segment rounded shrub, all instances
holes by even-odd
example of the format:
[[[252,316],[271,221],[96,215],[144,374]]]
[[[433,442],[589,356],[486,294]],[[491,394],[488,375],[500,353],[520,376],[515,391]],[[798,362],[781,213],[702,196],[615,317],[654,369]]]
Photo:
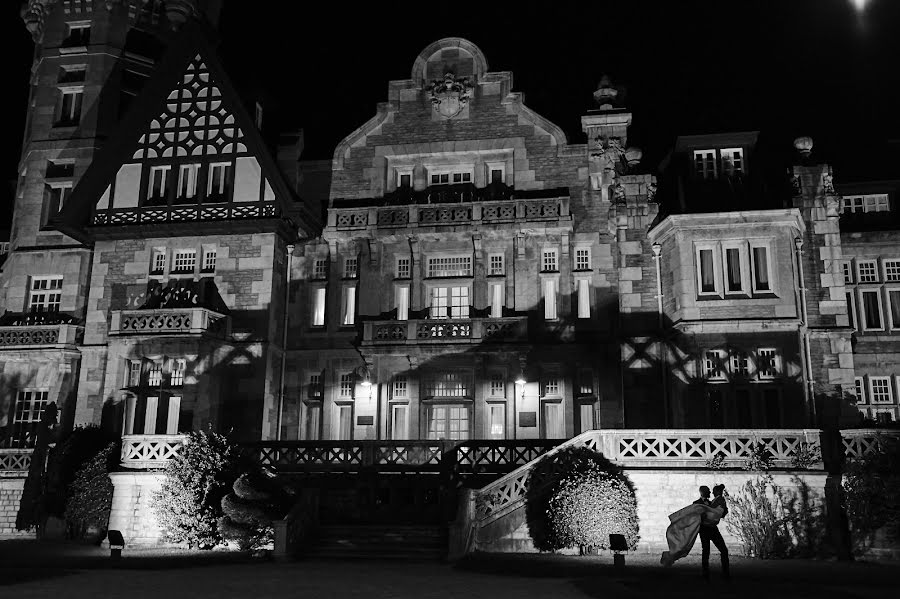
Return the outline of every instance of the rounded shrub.
[[[118,441],[109,444],[88,461],[78,470],[69,486],[65,503],[65,515],[67,534],[70,538],[80,539],[92,535],[97,541],[105,537],[112,503],[113,487],[108,474],[114,468],[119,456],[120,448]]]
[[[620,468],[595,451],[583,447],[571,449],[549,456],[537,465],[530,480],[526,510],[529,520],[529,529],[535,546],[541,550],[554,550],[572,547],[587,549],[610,549],[610,534],[620,534],[624,536],[627,546],[633,550],[640,539],[636,497],[632,483]]]
[[[190,548],[210,549],[223,542],[216,523],[222,515],[221,502],[242,470],[242,463],[239,448],[226,437],[211,431],[193,431],[177,457],[171,460],[167,467],[161,488],[154,494],[151,505],[165,541],[177,543],[186,543]]]

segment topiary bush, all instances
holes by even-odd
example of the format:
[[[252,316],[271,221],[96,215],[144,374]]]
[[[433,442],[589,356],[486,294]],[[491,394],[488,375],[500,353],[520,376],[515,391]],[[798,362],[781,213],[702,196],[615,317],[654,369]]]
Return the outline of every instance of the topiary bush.
[[[50,452],[47,467],[47,483],[43,496],[44,510],[47,515],[61,518],[65,516],[66,506],[72,483],[80,469],[111,443],[119,443],[120,439],[93,424],[75,426]]]
[[[102,540],[106,533],[112,504],[113,486],[109,478],[109,472],[115,468],[120,452],[120,446],[118,442],[108,444],[78,470],[68,488],[65,506],[66,533],[69,538],[81,539],[92,533],[97,541]]]
[[[537,464],[533,470],[529,482],[526,509],[530,534],[536,547],[543,551],[574,547],[586,550],[609,548],[609,535],[615,533],[623,535],[629,548],[633,550],[640,539],[636,500],[633,485],[621,469],[598,453],[585,447],[570,449],[551,455]]]
[[[153,494],[151,507],[159,523],[164,541],[179,543],[186,543],[189,548],[211,549],[223,541],[217,523],[222,514],[221,502],[223,497],[227,494],[243,468],[242,460],[238,447],[226,437],[211,431],[193,431],[178,456],[170,461],[160,490]]]
[[[240,550],[254,550],[268,547],[274,542],[274,532],[273,521],[282,518],[290,508],[292,496],[278,484],[274,476],[264,471],[255,470],[244,474],[235,480],[232,487],[233,491],[223,497],[221,504],[223,515],[218,521],[218,529],[223,538],[236,544]]]

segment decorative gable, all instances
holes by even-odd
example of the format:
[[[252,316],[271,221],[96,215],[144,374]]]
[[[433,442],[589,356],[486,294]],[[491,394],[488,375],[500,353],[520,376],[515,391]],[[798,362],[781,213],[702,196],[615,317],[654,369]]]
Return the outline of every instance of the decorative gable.
[[[269,181],[263,174],[256,153],[249,150],[244,132],[237,121],[230,101],[223,96],[222,88],[201,56],[197,53],[186,67],[177,86],[168,93],[163,111],[149,121],[139,139],[130,161],[122,164],[97,206],[91,225],[137,224],[255,218],[276,216],[275,194]]]
[[[304,207],[295,205],[293,195],[264,144],[252,118],[247,114],[208,42],[207,31],[198,25],[183,29],[139,97],[77,185],[65,207],[51,224],[76,239],[135,236],[132,226],[140,226],[146,235],[174,235],[197,231],[198,225],[205,231],[235,231],[236,226],[242,230],[277,230],[290,237],[295,225],[308,235],[318,228],[316,220]],[[293,212],[302,221],[292,223],[286,216]]]

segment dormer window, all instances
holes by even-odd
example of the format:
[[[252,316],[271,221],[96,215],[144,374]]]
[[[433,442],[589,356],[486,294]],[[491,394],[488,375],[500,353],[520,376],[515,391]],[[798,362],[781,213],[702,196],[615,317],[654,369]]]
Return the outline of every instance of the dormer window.
[[[171,168],[170,166],[155,166],[150,168],[150,174],[148,188],[148,200],[165,200],[168,189],[169,175]]]
[[[397,188],[407,188],[407,189],[412,187],[412,170],[398,170],[396,184]]]
[[[742,148],[725,148],[718,150],[714,149],[694,150],[693,154],[694,162],[694,170],[698,178],[710,180],[723,176],[743,175],[746,171],[746,165]]]
[[[231,163],[213,163],[209,165],[209,171],[207,183],[207,201],[223,202],[227,200],[227,195],[230,182],[230,173]]]
[[[713,179],[717,177],[716,160],[716,155],[715,150],[694,150],[694,159],[695,171],[698,177],[705,179]]]
[[[743,174],[743,154],[742,149],[739,148],[721,149],[722,169],[722,174],[729,176]]]

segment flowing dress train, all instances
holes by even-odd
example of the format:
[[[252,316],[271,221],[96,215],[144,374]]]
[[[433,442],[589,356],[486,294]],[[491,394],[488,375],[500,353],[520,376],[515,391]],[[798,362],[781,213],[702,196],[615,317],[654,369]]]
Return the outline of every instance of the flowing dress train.
[[[670,523],[666,532],[666,538],[669,550],[662,553],[660,563],[665,566],[670,566],[677,560],[687,555],[693,547],[700,530],[702,513],[706,515],[706,522],[711,525],[717,524],[724,514],[724,509],[720,507],[715,508],[701,504],[691,504],[669,515]]]

